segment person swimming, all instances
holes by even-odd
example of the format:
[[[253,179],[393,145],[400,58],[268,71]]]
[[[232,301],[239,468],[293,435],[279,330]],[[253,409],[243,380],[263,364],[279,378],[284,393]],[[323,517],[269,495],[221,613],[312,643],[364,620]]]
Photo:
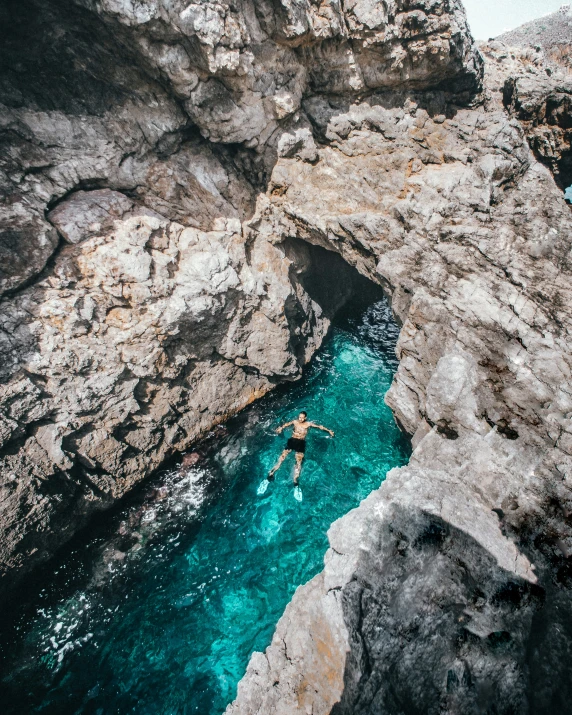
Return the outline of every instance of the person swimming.
[[[276,432],[279,434],[285,429],[291,426],[293,427],[292,436],[288,439],[285,447],[276,464],[270,471],[267,477],[268,481],[272,481],[276,473],[290,452],[296,451],[296,466],[294,476],[294,484],[297,488],[305,453],[307,432],[312,428],[318,429],[327,432],[334,438],[334,432],[326,427],[307,421],[307,413],[303,410],[297,418],[277,428]]]

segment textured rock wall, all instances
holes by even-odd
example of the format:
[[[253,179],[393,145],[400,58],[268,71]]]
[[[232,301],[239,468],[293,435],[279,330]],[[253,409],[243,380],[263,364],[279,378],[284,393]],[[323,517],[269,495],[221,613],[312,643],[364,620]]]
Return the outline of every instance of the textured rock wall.
[[[511,114],[517,117],[524,127],[531,147],[539,160],[550,168],[560,187],[564,190],[572,184],[572,120],[572,81],[568,78],[553,78],[546,75],[528,76],[509,77],[505,83],[503,92],[505,105]],[[500,47],[495,51],[491,49],[491,54],[498,56],[502,55],[503,51]]]
[[[530,127],[507,114],[503,101],[507,81],[518,87],[526,81],[543,84],[548,78],[542,62],[535,64],[516,52],[493,46],[482,48],[487,60],[485,92],[480,105],[462,109],[438,92],[372,95],[358,104],[313,97],[304,105],[324,143],[314,166],[280,158],[273,171],[261,230],[270,236],[281,233],[333,248],[365,274],[380,277],[403,324],[398,345],[400,365],[387,399],[400,423],[413,437],[414,452],[408,466],[392,471],[380,489],[330,529],[324,573],[296,592],[265,655],[255,654],[228,713],[464,713],[569,712],[569,642],[572,635],[569,518],[572,493],[571,286],[571,213],[549,170],[537,162],[527,142]],[[308,677],[321,660],[333,687],[325,690]]]
[[[126,191],[152,209],[182,223],[208,229],[217,217],[244,218],[253,211],[253,185],[263,182],[278,152],[292,151],[292,143],[312,143],[305,118],[299,114],[302,97],[309,92],[360,93],[384,86],[450,83],[453,90],[471,92],[479,84],[479,58],[467,35],[465,19],[458,2],[419,2],[412,11],[404,1],[380,4],[367,0],[352,3],[344,15],[340,3],[242,2],[206,2],[186,4],[177,0],[144,3],[85,0],[54,0],[50,3],[9,0],[1,7],[2,32],[0,93],[2,161],[2,269],[0,289],[11,291],[41,271],[57,246],[57,236],[43,218],[45,208],[77,188],[107,188]],[[236,144],[233,150],[212,147],[212,143]],[[211,142],[189,140],[202,135]]]
[[[165,459],[280,380],[295,378],[326,332],[331,316],[353,288],[347,264],[385,287],[403,327],[398,347],[400,366],[387,400],[415,446],[414,456],[359,508],[332,527],[325,571],[297,591],[265,655],[255,653],[231,713],[460,712],[565,712],[569,702],[571,504],[570,211],[549,169],[562,171],[568,106],[564,100],[554,114],[546,97],[565,95],[557,69],[550,77],[539,58],[491,44],[484,48],[488,76],[480,96],[482,61],[470,38],[458,1],[203,3],[10,0],[2,6],[1,138],[2,300],[0,307],[2,477],[2,587],[4,591],[85,523],[90,513],[111,504]],[[555,163],[533,143],[545,130],[559,153]],[[326,291],[325,276],[340,290]],[[526,92],[528,81],[543,91]]]
[[[338,3],[242,2],[238,3],[120,2],[9,0],[1,6],[0,83],[0,201],[2,265],[0,269],[0,417],[3,530],[0,538],[1,592],[60,545],[96,510],[110,505],[175,451],[183,449],[208,429],[282,380],[296,378],[327,330],[331,316],[352,290],[352,277],[339,257],[282,235],[273,236],[258,228],[266,202],[258,198],[279,155],[310,166],[319,159],[313,126],[301,103],[320,92],[350,97],[379,88],[447,85],[465,101],[480,84],[481,61],[467,33],[465,16],[458,2],[354,2],[344,8]]]

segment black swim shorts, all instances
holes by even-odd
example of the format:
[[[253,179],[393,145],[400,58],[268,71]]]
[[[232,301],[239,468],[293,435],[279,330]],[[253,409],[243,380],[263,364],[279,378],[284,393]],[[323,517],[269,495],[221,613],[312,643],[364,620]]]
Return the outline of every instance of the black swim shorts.
[[[302,454],[305,452],[306,444],[305,440],[292,437],[287,440],[286,449],[295,451]]]

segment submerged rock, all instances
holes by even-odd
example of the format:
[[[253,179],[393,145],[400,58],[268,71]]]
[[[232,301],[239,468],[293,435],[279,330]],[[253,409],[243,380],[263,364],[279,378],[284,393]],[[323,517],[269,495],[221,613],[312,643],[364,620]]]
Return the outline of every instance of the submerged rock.
[[[185,455],[183,458],[181,465],[181,471],[188,469],[196,465],[200,460],[200,455],[196,452],[192,452]]]

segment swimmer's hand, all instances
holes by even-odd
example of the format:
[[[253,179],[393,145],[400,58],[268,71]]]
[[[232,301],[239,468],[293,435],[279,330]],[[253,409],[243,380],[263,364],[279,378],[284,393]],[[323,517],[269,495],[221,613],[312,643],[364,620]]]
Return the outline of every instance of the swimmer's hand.
[[[329,432],[332,438],[333,437],[335,436],[335,435],[333,431],[331,430],[329,430]]]
[[[290,421],[282,425],[276,429],[276,433],[280,434],[285,428],[289,427],[294,424],[294,421]]]

